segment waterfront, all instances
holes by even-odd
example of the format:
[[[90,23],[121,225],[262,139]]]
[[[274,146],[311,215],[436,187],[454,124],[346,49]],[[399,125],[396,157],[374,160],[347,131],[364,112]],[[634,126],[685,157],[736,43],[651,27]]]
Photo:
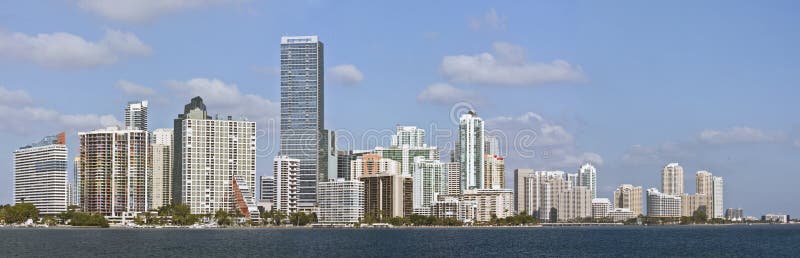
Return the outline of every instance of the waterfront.
[[[421,256],[429,257],[478,256],[586,256],[619,257],[683,256],[728,257],[771,257],[796,256],[800,251],[800,225],[738,225],[730,226],[592,227],[512,228],[439,228],[435,229],[417,228],[393,229],[74,229],[62,228],[44,229],[0,229],[0,256],[65,256],[82,257],[91,256],[114,257],[122,256],[135,257],[147,256],[216,257],[268,256],[281,257],[398,257]]]

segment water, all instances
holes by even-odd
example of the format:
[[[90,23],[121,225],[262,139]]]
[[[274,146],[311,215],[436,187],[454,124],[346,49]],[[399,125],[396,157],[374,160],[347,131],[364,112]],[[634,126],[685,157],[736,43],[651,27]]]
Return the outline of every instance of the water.
[[[763,257],[800,256],[800,225],[755,225],[750,226],[600,227],[524,228],[372,229],[0,229],[0,256],[71,256],[75,257],[98,256],[105,257],[130,256],[235,257],[269,256],[282,257],[447,257],[479,256],[488,257],[544,256],[641,257],[646,256]]]

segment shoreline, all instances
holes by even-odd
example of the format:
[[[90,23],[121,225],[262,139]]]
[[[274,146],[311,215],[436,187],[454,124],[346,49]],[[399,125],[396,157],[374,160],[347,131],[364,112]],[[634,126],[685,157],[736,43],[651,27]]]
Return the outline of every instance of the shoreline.
[[[800,223],[772,224],[766,223],[754,223],[752,224],[705,224],[683,225],[620,225],[616,224],[600,225],[544,225],[514,226],[404,226],[382,227],[322,227],[300,226],[259,227],[172,227],[135,227],[113,226],[108,228],[81,226],[60,226],[38,227],[16,226],[0,226],[0,230],[7,229],[30,229],[34,230],[43,229],[70,230],[92,229],[129,230],[267,230],[271,229],[278,230],[315,230],[338,229],[366,230],[379,229],[483,229],[531,229],[554,228],[646,228],[655,227],[659,228],[664,227],[706,227],[729,226],[779,226],[800,225]]]

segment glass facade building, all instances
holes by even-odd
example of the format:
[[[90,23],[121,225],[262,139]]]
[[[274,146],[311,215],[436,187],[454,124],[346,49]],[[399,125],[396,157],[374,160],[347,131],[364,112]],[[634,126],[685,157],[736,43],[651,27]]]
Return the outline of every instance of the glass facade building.
[[[299,160],[298,183],[298,205],[304,207],[313,207],[316,203],[316,189],[319,178],[320,171],[329,167],[323,152],[320,150],[324,127],[324,77],[323,44],[316,36],[288,36],[281,38],[280,69],[281,77],[280,84],[281,88],[280,149],[280,154]]]

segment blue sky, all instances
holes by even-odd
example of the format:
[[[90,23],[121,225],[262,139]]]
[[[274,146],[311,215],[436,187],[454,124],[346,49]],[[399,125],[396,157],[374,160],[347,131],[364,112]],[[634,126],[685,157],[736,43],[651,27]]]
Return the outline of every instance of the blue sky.
[[[448,147],[450,136],[430,128],[452,131],[451,110],[469,104],[487,121],[487,127],[510,137],[503,148],[507,161],[507,178],[513,181],[513,168],[576,171],[582,161],[597,162],[600,197],[610,197],[615,186],[625,183],[660,188],[660,168],[672,161],[684,165],[686,192],[694,193],[694,172],[704,169],[725,178],[725,207],[742,207],[748,215],[776,212],[799,213],[795,183],[799,180],[800,129],[797,76],[800,71],[800,21],[797,2],[675,1],[662,3],[627,1],[428,2],[296,1],[289,3],[253,1],[142,1],[67,0],[61,1],[4,1],[0,6],[0,132],[0,189],[0,203],[12,201],[12,151],[55,132],[67,131],[71,157],[77,154],[77,132],[119,122],[126,101],[140,99],[151,100],[150,128],[168,127],[192,95],[203,95],[212,113],[243,115],[269,131],[260,140],[259,175],[268,173],[277,135],[267,121],[278,115],[279,78],[275,74],[279,64],[279,42],[281,35],[319,35],[325,46],[326,84],[326,127],[356,135],[355,148],[373,148],[374,141],[360,141],[360,135],[393,129],[396,124],[415,125],[429,129],[429,144]],[[531,144],[514,137],[531,133],[537,136]]]

